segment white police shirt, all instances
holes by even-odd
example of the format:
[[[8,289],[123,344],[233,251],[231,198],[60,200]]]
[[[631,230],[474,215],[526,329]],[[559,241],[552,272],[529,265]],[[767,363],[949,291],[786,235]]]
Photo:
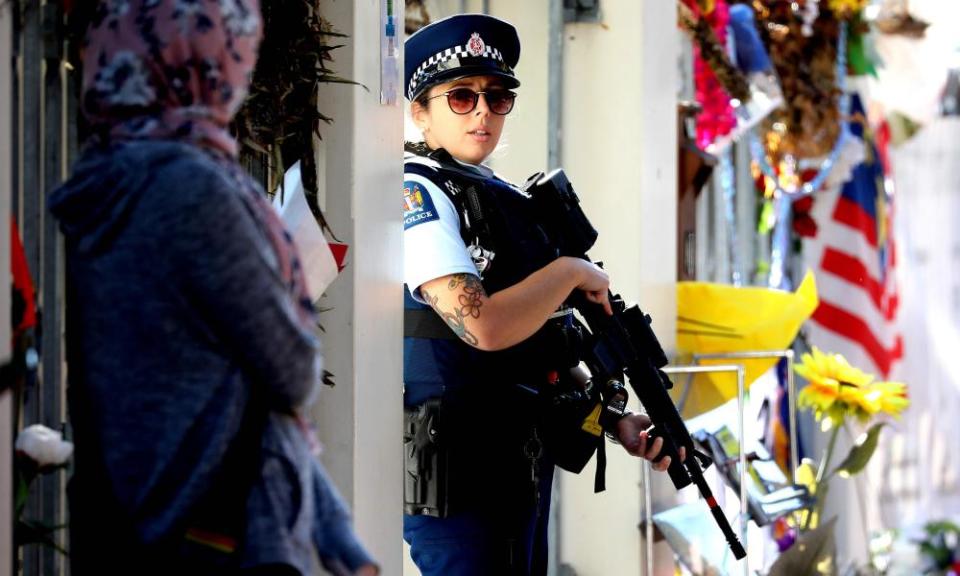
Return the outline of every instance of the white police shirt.
[[[407,172],[404,176],[404,281],[415,300],[423,302],[418,287],[431,280],[453,274],[467,274],[478,275],[477,268],[470,256],[460,234],[459,221],[455,206],[437,184],[425,177]],[[430,165],[431,161],[423,158],[422,163]],[[416,157],[412,161],[420,163],[422,158]]]

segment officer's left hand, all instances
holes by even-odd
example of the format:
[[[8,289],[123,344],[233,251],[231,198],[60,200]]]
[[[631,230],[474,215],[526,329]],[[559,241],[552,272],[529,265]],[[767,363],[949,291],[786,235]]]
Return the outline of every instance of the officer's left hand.
[[[663,439],[659,437],[650,442],[646,430],[651,426],[651,421],[646,415],[638,414],[631,414],[623,418],[618,422],[616,432],[618,440],[627,452],[635,456],[644,458],[651,461],[656,458],[663,446]],[[659,462],[651,464],[656,471],[664,471],[670,466],[671,456],[666,456]],[[685,459],[685,450],[682,446],[679,450],[681,461]]]

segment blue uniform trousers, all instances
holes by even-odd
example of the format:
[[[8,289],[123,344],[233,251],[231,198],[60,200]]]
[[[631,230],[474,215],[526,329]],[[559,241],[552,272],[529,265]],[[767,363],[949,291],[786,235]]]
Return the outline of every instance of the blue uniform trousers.
[[[544,576],[547,572],[547,533],[554,466],[544,461],[541,466],[539,486],[539,513],[532,497],[525,506],[510,502],[502,506],[490,505],[473,511],[442,518],[404,515],[404,538],[411,547],[411,557],[423,576]]]

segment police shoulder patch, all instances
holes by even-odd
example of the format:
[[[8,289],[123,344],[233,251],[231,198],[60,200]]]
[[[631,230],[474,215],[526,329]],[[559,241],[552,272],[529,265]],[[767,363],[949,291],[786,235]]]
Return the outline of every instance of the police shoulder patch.
[[[405,230],[420,224],[440,219],[431,197],[424,185],[418,182],[407,180],[403,186],[404,224]]]

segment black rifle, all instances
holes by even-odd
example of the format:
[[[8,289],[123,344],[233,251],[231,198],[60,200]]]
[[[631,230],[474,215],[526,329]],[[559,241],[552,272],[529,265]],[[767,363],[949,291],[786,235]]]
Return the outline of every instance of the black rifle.
[[[711,465],[712,460],[694,447],[694,442],[668,392],[673,385],[662,369],[669,362],[651,326],[651,318],[634,305],[628,307],[619,296],[609,292],[613,315],[607,315],[599,305],[586,301],[581,291],[575,291],[568,303],[576,308],[587,324],[590,333],[584,335],[586,344],[582,359],[591,371],[593,385],[599,385],[605,411],[622,395],[624,374],[653,424],[650,434],[664,439],[658,460],[670,455],[669,476],[678,490],[692,484],[696,485],[737,559],[745,558],[746,552],[717,503],[704,477],[703,470]],[[528,179],[525,190],[533,199],[542,215],[542,222],[562,256],[572,256],[589,260],[585,253],[594,245],[597,233],[579,206],[579,199],[562,170],[555,170],[546,175],[538,174]],[[679,447],[685,448],[686,460],[680,461]]]

